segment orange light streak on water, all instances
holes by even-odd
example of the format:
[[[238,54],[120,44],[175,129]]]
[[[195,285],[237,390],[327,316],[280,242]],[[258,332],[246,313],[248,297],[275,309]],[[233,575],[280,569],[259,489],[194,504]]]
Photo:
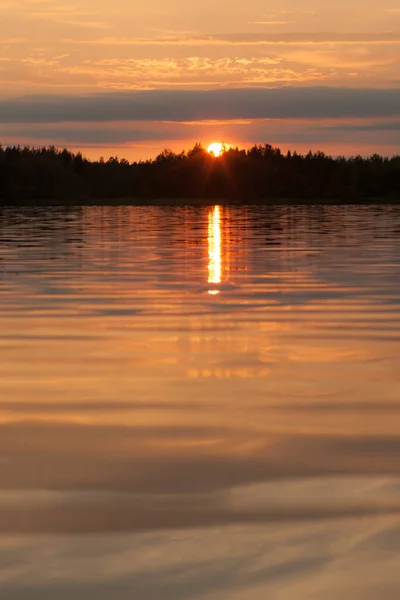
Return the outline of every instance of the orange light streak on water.
[[[222,260],[222,247],[221,224],[221,211],[219,206],[215,206],[209,211],[208,218],[208,255],[209,259],[208,266],[208,284],[221,284]],[[216,295],[220,293],[220,290],[216,289],[211,289],[207,292],[211,295]]]

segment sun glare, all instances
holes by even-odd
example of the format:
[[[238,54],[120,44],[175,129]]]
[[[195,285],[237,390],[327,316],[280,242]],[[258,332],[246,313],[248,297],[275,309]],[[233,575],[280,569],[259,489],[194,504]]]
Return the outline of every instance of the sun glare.
[[[207,150],[211,155],[212,153],[215,157],[219,157],[222,153],[223,149],[223,144],[220,142],[213,142],[208,146]]]

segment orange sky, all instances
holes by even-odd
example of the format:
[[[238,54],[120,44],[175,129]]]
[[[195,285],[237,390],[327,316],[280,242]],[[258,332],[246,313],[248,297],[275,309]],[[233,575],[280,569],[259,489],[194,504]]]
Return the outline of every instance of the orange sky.
[[[88,95],[153,90],[155,94],[164,90],[216,90],[245,89],[257,95],[259,88],[304,87],[312,89],[321,86],[351,89],[400,89],[400,9],[394,0],[383,0],[378,3],[369,0],[285,1],[250,0],[241,4],[225,0],[205,0],[196,4],[182,0],[149,0],[144,3],[137,0],[72,0],[0,0],[0,141],[4,144],[16,143],[53,144],[81,150],[91,157],[118,155],[133,159],[153,157],[166,146],[178,151],[200,140],[206,145],[216,139],[246,147],[253,142],[267,142],[306,151],[311,148],[342,154],[380,152],[394,155],[400,147],[400,111],[388,115],[383,101],[371,116],[363,109],[372,103],[366,91],[362,105],[349,96],[354,108],[346,119],[331,110],[321,115],[315,105],[315,114],[293,118],[292,110],[272,119],[267,107],[255,117],[237,110],[233,120],[194,109],[184,125],[178,117],[168,121],[154,112],[149,120],[141,118],[136,122],[135,113],[115,124],[115,115],[105,113],[97,123],[78,111],[74,125],[58,116],[54,127],[49,120],[44,127],[40,119],[15,115],[1,106],[2,100],[30,95],[59,96],[61,104],[65,97],[79,99]],[[31,102],[27,98],[24,105],[27,113]]]

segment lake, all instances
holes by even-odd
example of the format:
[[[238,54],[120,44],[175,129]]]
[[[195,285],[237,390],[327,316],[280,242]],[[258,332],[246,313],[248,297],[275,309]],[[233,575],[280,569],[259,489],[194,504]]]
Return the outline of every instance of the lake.
[[[400,590],[400,206],[217,206],[23,207],[0,209],[0,587],[6,600],[189,600],[338,600],[399,598]]]

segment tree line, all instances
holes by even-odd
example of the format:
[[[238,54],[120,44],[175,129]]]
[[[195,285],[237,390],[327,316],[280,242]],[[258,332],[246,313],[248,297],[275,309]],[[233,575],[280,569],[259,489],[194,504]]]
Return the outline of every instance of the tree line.
[[[340,199],[351,200],[400,198],[400,156],[386,158],[375,154],[367,158],[359,156],[349,158],[328,156],[322,152],[303,154],[292,152],[282,153],[280,149],[267,144],[255,145],[249,149],[229,148],[216,158],[205,150],[200,143],[179,154],[166,149],[154,159],[130,163],[128,160],[111,157],[107,160],[90,161],[81,154],[51,147],[38,147],[0,146],[0,203],[9,203],[25,200],[53,200],[70,201],[82,199],[102,200],[123,198],[144,199],[229,199],[240,201],[284,199]]]

